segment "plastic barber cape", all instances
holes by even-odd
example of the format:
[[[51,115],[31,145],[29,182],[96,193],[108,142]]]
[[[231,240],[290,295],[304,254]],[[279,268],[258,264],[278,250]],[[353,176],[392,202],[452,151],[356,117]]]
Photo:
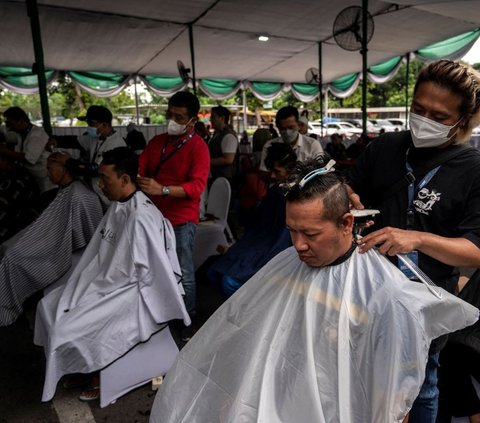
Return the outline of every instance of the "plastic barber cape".
[[[180,353],[156,396],[150,419],[151,423],[259,422],[332,423],[401,422],[411,407],[423,381],[430,342],[438,336],[473,324],[478,319],[478,309],[443,291],[441,300],[422,284],[410,281],[378,252],[370,251],[361,255],[356,251],[340,265],[322,268],[311,268],[299,260],[292,246],[272,259],[217,311]]]
[[[35,332],[35,343],[44,347],[47,361],[45,382],[42,400],[47,401],[53,397],[58,380],[65,374],[94,372],[101,369],[126,353],[138,343],[148,340],[150,336],[164,327],[163,323],[173,319],[183,319],[187,326],[190,322],[182,296],[184,292],[180,282],[180,270],[175,250],[175,239],[172,227],[155,206],[142,192],[136,192],[132,198],[125,202],[113,202],[100,224],[85,252],[66,285],[58,288],[42,299],[37,308]]]

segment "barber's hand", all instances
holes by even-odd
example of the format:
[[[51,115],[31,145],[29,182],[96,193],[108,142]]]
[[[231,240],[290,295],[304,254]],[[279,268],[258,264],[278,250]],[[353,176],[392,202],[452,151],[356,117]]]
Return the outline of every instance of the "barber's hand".
[[[139,188],[145,193],[149,195],[161,195],[163,186],[157,182],[152,178],[144,177],[137,177],[136,181]]]
[[[362,210],[365,208],[363,204],[361,202],[359,195],[355,193],[351,187],[347,184],[346,186],[350,204],[350,209],[357,209]]]
[[[419,248],[421,233],[417,231],[405,230],[389,227],[385,227],[385,228],[375,231],[361,238],[358,242],[360,246],[359,252],[363,253],[378,245],[379,252],[385,255],[393,256],[399,253],[407,253]]]
[[[52,137],[50,137],[44,149],[49,152],[52,152],[55,147],[56,147],[58,143],[56,139]]]

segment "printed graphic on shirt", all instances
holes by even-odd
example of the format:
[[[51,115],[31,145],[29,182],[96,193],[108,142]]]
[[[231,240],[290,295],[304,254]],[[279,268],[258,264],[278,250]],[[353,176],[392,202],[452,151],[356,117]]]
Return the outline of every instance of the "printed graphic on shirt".
[[[100,233],[101,233],[102,239],[111,244],[111,245],[115,245],[116,244],[116,240],[117,234],[110,229],[105,227],[105,228],[102,229]]]
[[[430,191],[430,190],[426,188],[422,188],[418,193],[417,198],[413,203],[417,212],[427,215],[429,215],[429,211],[431,211],[434,204],[440,200],[441,194],[434,190]]]

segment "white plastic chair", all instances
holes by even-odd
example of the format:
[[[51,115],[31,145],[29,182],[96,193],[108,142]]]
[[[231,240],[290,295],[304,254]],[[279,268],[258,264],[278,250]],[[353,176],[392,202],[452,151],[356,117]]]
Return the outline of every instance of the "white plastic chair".
[[[154,334],[147,342],[139,344],[123,356],[105,368],[100,373],[100,406],[103,408],[115,402],[118,398],[132,390],[149,382],[156,377],[165,375],[172,365],[175,360],[178,353],[178,349],[167,326],[162,330]]]
[[[228,245],[229,243],[226,234],[228,235],[229,239],[233,239],[227,220],[230,203],[231,193],[231,188],[227,179],[223,177],[218,177],[213,183],[209,191],[207,199],[206,214],[207,217],[212,216],[213,218],[205,221],[201,221],[197,227],[193,255],[195,270],[197,270],[205,261],[209,256],[218,254],[217,249],[218,245]]]
[[[208,193],[207,201],[206,214],[209,215],[213,215],[217,219],[221,221],[226,222],[228,214],[229,207],[231,195],[231,188],[229,183],[227,179],[223,177],[219,177],[213,182]]]

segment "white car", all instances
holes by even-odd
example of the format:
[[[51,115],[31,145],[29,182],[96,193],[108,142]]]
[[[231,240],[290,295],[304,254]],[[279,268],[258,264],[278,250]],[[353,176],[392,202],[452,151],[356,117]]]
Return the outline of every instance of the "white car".
[[[361,128],[356,127],[350,123],[341,121],[337,122],[330,122],[323,125],[327,131],[327,135],[331,135],[335,133],[340,134],[338,135],[343,135],[348,138],[354,137],[359,137],[363,132]]]
[[[327,133],[325,128],[320,122],[316,121],[312,122],[308,122],[308,133],[316,134],[317,136],[321,137],[326,135]],[[322,128],[323,126],[323,130],[322,132]]]
[[[392,125],[397,128],[398,128],[399,131],[402,131],[406,129],[406,126],[405,126],[407,123],[407,130],[408,128],[408,122],[406,119],[400,118],[387,118],[386,120]]]
[[[397,130],[398,131],[397,127],[391,124],[388,120],[384,119],[370,119],[370,120],[377,129],[379,132],[382,128],[385,132],[393,132]]]
[[[366,130],[368,135],[371,136],[375,136],[378,134],[379,130],[374,126],[372,122],[370,122],[367,118],[366,123]],[[349,118],[344,120],[347,122],[351,124],[357,128],[359,128],[363,130],[363,123],[362,119],[356,118]]]

